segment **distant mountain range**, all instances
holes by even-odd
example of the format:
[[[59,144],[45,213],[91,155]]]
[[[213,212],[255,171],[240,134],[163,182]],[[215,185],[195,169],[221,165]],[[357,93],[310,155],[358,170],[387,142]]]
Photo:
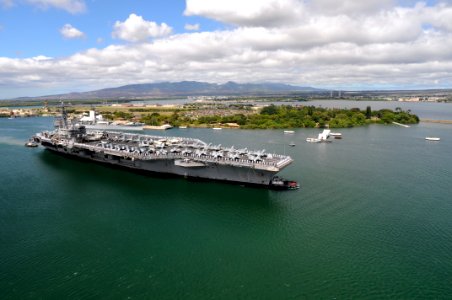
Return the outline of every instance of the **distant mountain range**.
[[[308,87],[303,87],[277,83],[263,83],[259,84],[249,83],[242,84],[233,82],[228,82],[224,84],[219,84],[191,81],[183,81],[181,82],[165,82],[157,83],[135,84],[86,92],[76,92],[65,94],[41,96],[39,97],[28,97],[16,98],[19,100],[63,99],[68,100],[105,99],[117,100],[122,99],[140,99],[164,97],[169,97],[204,96],[221,96],[270,95],[287,94],[305,92],[319,92],[324,90]]]

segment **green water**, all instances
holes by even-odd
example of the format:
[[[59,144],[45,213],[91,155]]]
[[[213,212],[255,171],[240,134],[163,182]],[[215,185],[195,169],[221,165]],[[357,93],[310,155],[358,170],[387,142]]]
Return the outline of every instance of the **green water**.
[[[24,148],[23,143],[33,133],[51,127],[52,120],[44,118],[0,120],[0,299],[231,299],[283,299],[442,298],[452,298],[452,125],[422,124],[406,128],[395,126],[373,126],[340,130],[344,138],[328,144],[305,143],[305,137],[317,135],[319,130],[300,129],[290,136],[279,130],[257,131],[192,129],[158,132],[164,134],[198,137],[207,142],[289,154],[296,161],[282,172],[282,176],[300,181],[301,190],[278,192],[212,182],[191,182],[181,178],[169,179],[149,177],[86,162],[67,159],[39,149]],[[424,136],[440,136],[441,142],[426,142]],[[286,146],[295,141],[296,147]]]

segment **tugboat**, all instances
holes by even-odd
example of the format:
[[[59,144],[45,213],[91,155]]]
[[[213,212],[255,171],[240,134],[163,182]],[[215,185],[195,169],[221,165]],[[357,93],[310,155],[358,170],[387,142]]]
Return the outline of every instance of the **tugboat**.
[[[34,140],[33,138],[29,139],[25,144],[26,147],[38,147],[39,144],[35,141]]]
[[[283,178],[276,176],[274,176],[270,184],[270,186],[272,189],[281,190],[292,190],[299,189],[300,187],[300,185],[298,183],[298,182],[290,180],[286,180]]]

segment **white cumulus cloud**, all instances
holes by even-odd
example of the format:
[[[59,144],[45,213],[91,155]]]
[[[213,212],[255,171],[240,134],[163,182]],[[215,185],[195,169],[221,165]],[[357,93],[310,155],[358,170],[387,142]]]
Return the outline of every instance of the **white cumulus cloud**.
[[[60,32],[64,38],[70,39],[74,39],[81,38],[85,37],[85,34],[70,24],[65,24],[60,30]]]
[[[115,22],[114,29],[112,36],[115,38],[117,38],[131,42],[142,42],[146,41],[150,38],[155,37],[162,37],[171,34],[172,28],[165,23],[161,23],[159,26],[156,22],[148,21],[144,20],[143,17],[132,13],[124,22],[118,21]]]

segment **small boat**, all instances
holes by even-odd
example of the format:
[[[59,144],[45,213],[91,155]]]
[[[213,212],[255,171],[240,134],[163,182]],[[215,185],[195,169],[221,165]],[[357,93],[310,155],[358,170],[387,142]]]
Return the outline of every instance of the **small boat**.
[[[294,131],[292,130],[284,130],[284,134],[294,134]]]
[[[186,129],[188,127],[186,126],[179,126],[180,129]]]
[[[214,127],[211,129],[216,130],[222,130],[222,128],[220,127]]]
[[[32,139],[31,139],[29,140],[25,143],[26,148],[27,147],[38,147],[38,143]]]
[[[296,144],[292,142],[293,143],[291,143],[288,145],[292,147],[296,146]]]
[[[334,132],[330,132],[329,135],[334,137],[338,136],[342,136],[342,133]]]
[[[321,139],[315,138],[306,138],[306,141],[312,143],[317,143],[321,142]]]
[[[164,125],[152,126],[154,125],[136,126],[131,126],[127,125],[127,127],[125,126],[122,127],[129,128],[131,129],[129,130],[135,130],[135,128],[137,128],[136,130],[140,130],[140,127],[142,131],[143,129],[150,130],[164,130],[171,129],[172,127],[171,125],[167,124],[162,124]]]
[[[432,141],[440,141],[440,138],[438,137],[426,137],[425,140]]]

